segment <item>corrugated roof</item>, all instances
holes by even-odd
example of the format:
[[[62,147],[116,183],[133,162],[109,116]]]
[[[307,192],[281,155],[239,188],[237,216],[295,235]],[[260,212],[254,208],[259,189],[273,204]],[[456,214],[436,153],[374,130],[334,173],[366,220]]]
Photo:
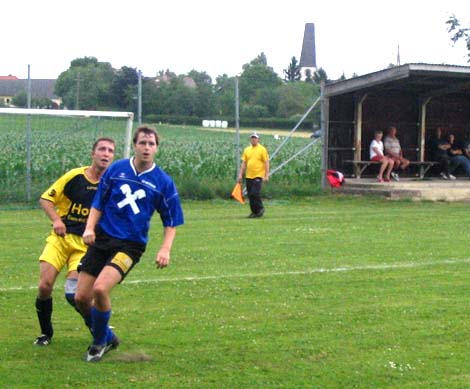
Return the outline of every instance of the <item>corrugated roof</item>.
[[[31,93],[32,97],[45,97],[51,99],[57,99],[57,97],[54,93],[55,79],[31,79]],[[0,96],[10,96],[12,97],[23,91],[27,91],[28,80],[24,79],[10,79],[4,80],[0,79]]]
[[[389,89],[401,89],[405,87],[409,90],[419,94],[426,94],[435,93],[439,90],[443,91],[447,89],[455,91],[460,90],[464,90],[470,92],[470,66],[439,64],[411,63],[386,69],[345,80],[329,82],[325,85],[324,95],[328,97],[343,94],[361,91],[366,92],[379,88],[383,91]]]

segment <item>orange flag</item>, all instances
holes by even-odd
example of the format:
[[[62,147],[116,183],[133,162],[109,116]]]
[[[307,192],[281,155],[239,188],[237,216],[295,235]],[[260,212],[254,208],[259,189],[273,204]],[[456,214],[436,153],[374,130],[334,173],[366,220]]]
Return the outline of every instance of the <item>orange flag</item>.
[[[239,183],[237,183],[234,188],[231,195],[233,195],[231,196],[242,204],[244,204],[245,203],[243,197],[241,184]]]

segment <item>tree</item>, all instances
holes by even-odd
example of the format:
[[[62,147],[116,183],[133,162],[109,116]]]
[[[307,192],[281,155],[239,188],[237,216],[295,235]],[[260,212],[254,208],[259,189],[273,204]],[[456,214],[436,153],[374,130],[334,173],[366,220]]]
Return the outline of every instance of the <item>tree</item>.
[[[313,76],[315,83],[320,84],[322,80],[323,81],[327,81],[327,76],[326,72],[323,68],[319,68],[319,69],[315,71]]]
[[[142,78],[142,110],[145,114],[156,113],[164,113],[165,108],[159,105],[160,102],[165,101],[163,97],[160,97],[165,94],[162,91],[162,86],[164,89],[165,85],[159,85],[155,82],[155,78],[147,77]]]
[[[305,82],[308,83],[313,83],[314,81],[312,75],[311,69],[306,69],[305,74]]]
[[[466,62],[470,62],[470,28],[462,28],[459,21],[454,14],[445,22],[449,27],[448,32],[455,34],[450,38],[455,45],[461,39],[465,41],[468,54],[467,53],[468,61]]]
[[[208,72],[200,72],[193,69],[188,73],[188,77],[192,78],[198,86],[208,85],[212,85],[212,81],[211,77],[206,73]]]
[[[194,112],[196,116],[201,117],[207,117],[213,115],[216,111],[216,106],[214,92],[211,77],[205,72],[199,72],[195,70],[191,70],[187,75],[197,84],[196,93],[194,105]]]
[[[277,110],[278,98],[276,90],[282,83],[281,79],[278,76],[272,69],[266,65],[256,63],[254,64],[246,65],[242,74],[239,80],[240,102],[246,104],[251,104],[260,106],[265,108],[270,115],[274,115]]]
[[[288,64],[288,68],[283,70],[285,76],[285,80],[289,82],[298,81],[301,79],[300,68],[300,67],[295,56],[293,56],[289,65]]]
[[[277,114],[278,117],[289,118],[295,115],[303,115],[305,112],[320,95],[320,89],[317,84],[300,82],[301,83],[285,83],[278,89],[279,99],[279,104]]]
[[[283,83],[282,82],[278,75],[274,71],[271,67],[259,62],[255,59],[249,64],[245,64],[243,67],[243,72],[240,77],[239,81],[240,95],[240,99],[245,103],[253,103],[256,96],[257,104],[260,105],[265,105],[266,107],[270,104],[259,101],[260,93],[256,91],[267,89],[274,90]]]
[[[95,110],[99,108],[114,106],[111,91],[111,86],[114,75],[114,70],[108,62],[99,62],[95,57],[84,57],[72,61],[69,69],[59,75],[55,85],[55,94],[61,97],[66,107],[78,109]]]
[[[278,91],[280,84],[274,88],[267,87],[258,89],[250,102],[251,104],[260,106],[265,107],[269,117],[275,117],[278,107],[279,103],[279,96]]]
[[[187,86],[184,81],[184,75],[180,75],[177,77],[175,77],[170,80],[168,102],[169,106],[171,107],[169,111],[170,114],[187,116],[195,115],[196,90]]]
[[[254,65],[258,64],[267,66],[267,58],[264,52],[261,52],[257,57],[250,62],[250,65]],[[245,66],[247,66],[246,64]]]
[[[16,107],[25,108],[27,107],[27,93],[24,91],[22,91],[18,93],[12,98],[11,103],[13,105]]]
[[[78,58],[71,61],[70,68],[77,67],[85,67],[91,65],[95,66],[98,65],[98,59],[95,57],[84,57],[82,58]]]
[[[233,117],[235,114],[235,77],[230,77],[226,74],[216,77],[216,83],[214,88],[215,100],[215,113],[222,116],[229,116]]]
[[[137,95],[138,74],[136,69],[130,67],[124,66],[115,72],[112,81],[110,88],[112,97],[113,105],[120,109],[130,110],[135,112]]]
[[[31,108],[44,108],[48,109],[53,107],[54,103],[49,99],[45,97],[32,97],[31,100]],[[13,97],[11,102],[15,107],[26,108],[27,106],[27,92],[21,91]]]

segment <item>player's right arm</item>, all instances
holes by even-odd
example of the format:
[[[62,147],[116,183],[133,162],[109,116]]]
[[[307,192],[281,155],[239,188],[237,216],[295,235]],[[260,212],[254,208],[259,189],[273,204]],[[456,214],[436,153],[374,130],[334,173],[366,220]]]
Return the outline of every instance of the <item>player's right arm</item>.
[[[89,214],[84,232],[82,236],[84,241],[87,245],[90,245],[94,243],[96,237],[95,232],[95,228],[97,224],[101,217],[102,213],[101,211],[93,207],[92,207]]]
[[[244,161],[243,160],[240,168],[238,179],[238,182],[241,182],[243,178],[244,173],[246,168],[246,162]]]
[[[40,198],[39,202],[41,207],[44,211],[50,220],[51,220],[54,232],[58,235],[64,237],[66,233],[66,227],[56,210],[55,205],[52,201],[44,199],[45,198]]]

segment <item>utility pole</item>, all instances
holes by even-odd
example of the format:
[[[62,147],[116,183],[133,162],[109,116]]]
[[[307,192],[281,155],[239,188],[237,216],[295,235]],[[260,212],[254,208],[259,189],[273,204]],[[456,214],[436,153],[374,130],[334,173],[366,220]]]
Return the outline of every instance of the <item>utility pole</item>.
[[[26,182],[26,198],[29,203],[31,200],[31,193],[32,171],[32,140],[31,121],[31,117],[28,113],[27,117],[26,136]],[[30,65],[28,63],[28,71],[27,94],[27,108],[31,110],[31,100],[32,90],[30,69]]]
[[[138,74],[138,121],[139,127],[142,123],[142,73],[139,69]]]
[[[78,72],[76,80],[77,84],[76,85],[76,100],[75,109],[78,110],[79,110],[79,104],[80,86],[80,72]]]
[[[239,79],[237,75],[235,78],[235,114],[236,136],[236,159],[237,175],[236,177],[238,178],[240,171],[240,136],[239,115]]]

